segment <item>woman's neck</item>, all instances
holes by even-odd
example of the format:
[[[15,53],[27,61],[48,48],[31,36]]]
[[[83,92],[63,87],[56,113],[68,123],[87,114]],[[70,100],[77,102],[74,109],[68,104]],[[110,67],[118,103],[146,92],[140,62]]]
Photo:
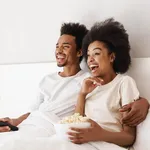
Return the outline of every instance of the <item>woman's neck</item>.
[[[106,73],[108,74],[106,75],[102,77],[101,77],[104,81],[105,85],[106,84],[110,82],[115,78],[117,74],[114,72],[108,72],[110,73]]]

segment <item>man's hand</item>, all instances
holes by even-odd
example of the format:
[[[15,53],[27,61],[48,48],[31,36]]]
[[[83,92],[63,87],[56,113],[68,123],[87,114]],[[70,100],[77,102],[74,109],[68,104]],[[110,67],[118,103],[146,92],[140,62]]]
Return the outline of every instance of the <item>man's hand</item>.
[[[71,132],[68,132],[69,137],[70,135],[69,139],[72,140],[70,141],[76,144],[80,144],[85,143],[91,141],[96,141],[100,140],[100,135],[102,135],[102,133],[103,129],[95,122],[93,120],[89,120],[90,124],[91,122],[91,126],[92,127],[83,129],[79,128],[81,129],[77,128],[71,128],[71,130],[75,131],[78,133],[73,132],[69,131]]]
[[[13,119],[11,119],[7,117],[5,118],[1,118],[0,121],[7,122],[13,125]],[[10,128],[7,126],[2,126],[4,127],[0,127],[0,132],[6,132],[10,131]]]
[[[140,99],[136,101],[131,103],[124,106],[120,109],[120,112],[127,112],[127,115],[126,116],[122,118],[122,123],[129,126],[136,126],[142,122],[146,117],[148,112],[149,106],[149,104],[147,100],[143,98],[140,98]]]

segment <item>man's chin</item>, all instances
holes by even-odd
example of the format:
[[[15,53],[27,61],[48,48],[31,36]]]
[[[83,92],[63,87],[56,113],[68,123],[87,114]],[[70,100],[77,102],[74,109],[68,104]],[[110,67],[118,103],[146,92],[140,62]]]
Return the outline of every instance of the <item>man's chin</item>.
[[[64,67],[66,65],[64,64],[57,64],[58,67]]]

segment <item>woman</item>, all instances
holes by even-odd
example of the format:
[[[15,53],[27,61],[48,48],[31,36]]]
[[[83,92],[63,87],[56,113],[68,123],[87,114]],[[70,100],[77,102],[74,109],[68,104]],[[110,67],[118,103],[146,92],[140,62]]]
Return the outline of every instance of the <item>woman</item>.
[[[80,132],[78,133],[74,133],[68,132],[72,137],[70,138],[73,143],[83,143],[93,141],[102,141],[112,143],[124,147],[129,147],[134,143],[135,139],[135,127],[130,127],[125,125],[121,123],[121,115],[127,115],[124,113],[120,114],[119,110],[122,106],[127,104],[139,98],[139,93],[137,89],[136,85],[134,81],[131,77],[124,75],[120,75],[127,72],[131,63],[130,54],[130,46],[127,33],[122,24],[112,19],[109,19],[105,21],[100,23],[96,23],[91,29],[84,39],[83,46],[83,51],[87,61],[87,63],[92,75],[92,77],[85,79],[82,86],[79,96],[76,108],[76,112],[78,112],[82,115],[86,114],[85,115],[95,121],[91,121],[94,128],[91,128],[89,131],[80,129],[71,129]],[[92,142],[90,143],[99,148],[102,148],[102,142]]]

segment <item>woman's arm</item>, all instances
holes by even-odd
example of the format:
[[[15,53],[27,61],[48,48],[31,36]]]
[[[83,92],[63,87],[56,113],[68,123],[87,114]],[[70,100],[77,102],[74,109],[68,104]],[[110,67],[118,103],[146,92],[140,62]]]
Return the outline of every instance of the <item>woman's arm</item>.
[[[80,115],[84,116],[82,115],[84,115],[85,103],[86,98],[87,94],[92,92],[96,87],[102,85],[104,82],[102,79],[94,77],[90,77],[84,80],[80,91],[79,94],[75,110],[76,113],[80,113]]]
[[[75,109],[75,113],[79,113],[80,115],[84,116],[85,102],[86,94],[84,94],[81,92],[80,91],[77,102]]]
[[[134,127],[130,127],[126,125],[123,125],[123,128],[121,132],[111,132],[104,130],[103,131],[103,135],[102,139],[103,141],[112,143],[116,144],[120,146],[126,147],[130,146],[134,143],[136,136],[136,128]],[[126,116],[127,114],[128,113],[123,113],[123,116]]]

